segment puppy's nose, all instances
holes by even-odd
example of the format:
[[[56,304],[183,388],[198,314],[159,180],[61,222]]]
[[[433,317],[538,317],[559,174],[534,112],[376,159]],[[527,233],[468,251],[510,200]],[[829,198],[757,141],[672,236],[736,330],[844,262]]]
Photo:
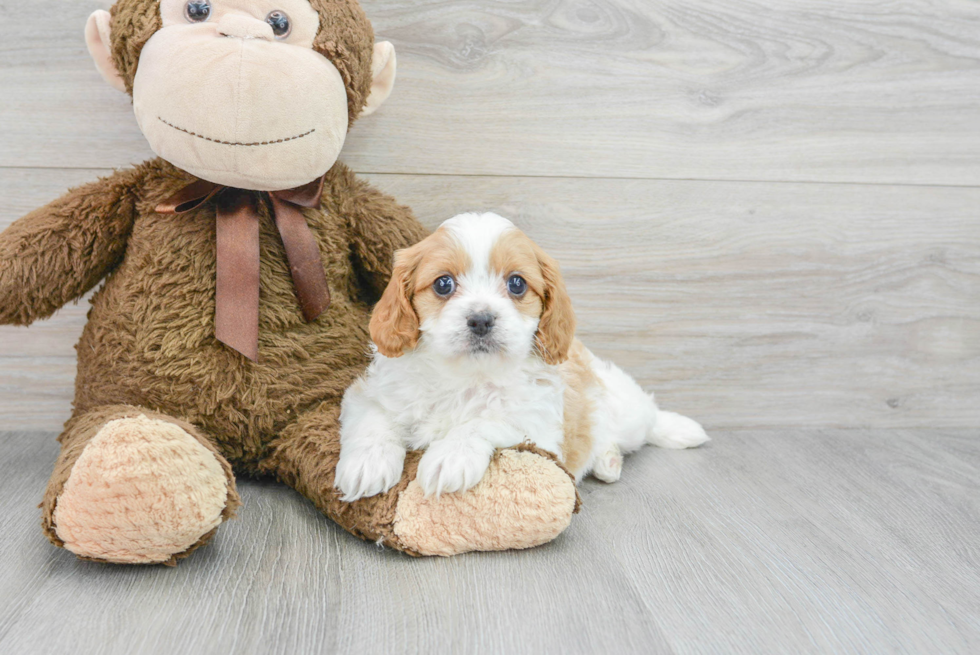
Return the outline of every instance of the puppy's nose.
[[[476,335],[481,337],[487,335],[491,330],[494,324],[495,319],[492,313],[486,312],[479,313],[470,315],[467,320],[467,324],[470,330]]]

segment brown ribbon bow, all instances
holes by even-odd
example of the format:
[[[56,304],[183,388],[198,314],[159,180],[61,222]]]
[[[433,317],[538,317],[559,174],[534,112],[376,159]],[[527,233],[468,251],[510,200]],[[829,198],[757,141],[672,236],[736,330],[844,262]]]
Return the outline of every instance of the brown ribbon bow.
[[[330,305],[330,294],[318,246],[300,207],[318,207],[324,181],[323,177],[302,186],[282,191],[258,192],[223,186],[202,180],[190,184],[156,207],[156,212],[163,214],[178,214],[190,211],[213,199],[216,204],[216,231],[217,253],[215,333],[217,339],[254,361],[258,358],[259,277],[260,273],[259,217],[257,205],[263,195],[268,197],[285,250],[298,300],[305,320],[311,323]]]

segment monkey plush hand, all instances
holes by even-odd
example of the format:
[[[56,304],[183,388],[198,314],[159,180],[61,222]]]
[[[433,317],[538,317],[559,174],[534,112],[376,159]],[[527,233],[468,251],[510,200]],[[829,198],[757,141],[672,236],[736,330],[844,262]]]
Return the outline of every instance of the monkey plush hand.
[[[416,242],[425,233],[408,210],[361,181],[336,161],[353,120],[374,111],[388,96],[396,75],[392,44],[374,41],[372,28],[355,0],[119,0],[110,13],[95,11],[85,29],[86,42],[104,79],[132,95],[137,121],[158,158],[77,189],[20,219],[0,235],[0,323],[25,325],[50,315],[105,279],[95,296],[79,345],[74,411],[59,439],[62,448],[43,500],[43,529],[50,540],[84,558],[121,563],[174,562],[207,541],[239,505],[232,471],[272,475],[296,489],[349,532],[413,554],[442,554],[532,546],[552,539],[567,526],[578,501],[571,478],[551,457],[529,446],[499,452],[483,481],[468,492],[426,499],[414,479],[418,459],[408,456],[402,481],[385,494],[351,503],[341,502],[333,481],[340,448],[337,422],[342,394],[367,363],[369,311],[390,277],[393,251]]]

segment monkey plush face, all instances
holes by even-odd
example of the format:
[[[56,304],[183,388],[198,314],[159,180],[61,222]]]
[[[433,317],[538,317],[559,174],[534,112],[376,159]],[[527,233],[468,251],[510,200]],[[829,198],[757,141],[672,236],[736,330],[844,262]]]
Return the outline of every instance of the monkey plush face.
[[[132,94],[136,118],[153,151],[162,158],[200,178],[224,185],[267,192],[302,185],[322,175],[334,164],[343,145],[350,122],[360,114],[372,113],[387,97],[394,82],[395,56],[390,42],[374,43],[370,25],[354,0],[119,0],[111,13],[97,11],[89,18],[85,37],[96,64],[106,81]]]

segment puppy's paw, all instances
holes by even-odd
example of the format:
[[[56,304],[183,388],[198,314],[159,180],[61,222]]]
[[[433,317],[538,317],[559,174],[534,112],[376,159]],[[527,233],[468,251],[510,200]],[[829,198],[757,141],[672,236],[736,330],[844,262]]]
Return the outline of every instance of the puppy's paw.
[[[675,413],[660,410],[657,414],[657,420],[649,439],[650,443],[664,448],[681,449],[699,446],[708,441],[708,437],[701,425],[692,419]]]
[[[621,476],[623,461],[623,457],[618,446],[614,444],[603,453],[597,457],[592,472],[593,476],[602,481],[608,483],[612,483],[618,481]]]
[[[493,446],[485,440],[473,437],[471,438],[454,438],[437,440],[430,444],[420,460],[416,479],[426,496],[448,492],[464,491],[476,485],[482,478],[487,469],[494,450]]]
[[[399,445],[387,442],[376,442],[366,445],[360,445],[353,447],[342,447],[335,475],[335,487],[343,493],[342,500],[349,502],[387,491],[401,479],[406,451]]]

